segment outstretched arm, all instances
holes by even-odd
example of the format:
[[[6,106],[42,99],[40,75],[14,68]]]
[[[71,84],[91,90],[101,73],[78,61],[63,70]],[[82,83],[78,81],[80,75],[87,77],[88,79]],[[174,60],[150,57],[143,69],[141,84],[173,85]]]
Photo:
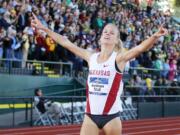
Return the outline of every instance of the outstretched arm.
[[[145,40],[139,45],[133,48],[128,51],[123,53],[119,53],[116,60],[117,60],[118,65],[126,65],[125,64],[126,62],[136,57],[147,50],[153,47],[155,42],[162,36],[166,35],[168,33],[167,29],[166,29],[161,26],[157,32],[152,35],[152,36]],[[122,67],[119,68],[122,69],[123,69],[124,66]]]
[[[76,55],[80,57],[88,62],[91,55],[91,52],[88,51],[77,46],[71,42],[71,41],[59,34],[54,32],[43,25],[33,13],[33,18],[34,18],[31,23],[32,27],[34,27],[39,30],[42,30],[48,34],[52,39],[60,45],[67,49]]]

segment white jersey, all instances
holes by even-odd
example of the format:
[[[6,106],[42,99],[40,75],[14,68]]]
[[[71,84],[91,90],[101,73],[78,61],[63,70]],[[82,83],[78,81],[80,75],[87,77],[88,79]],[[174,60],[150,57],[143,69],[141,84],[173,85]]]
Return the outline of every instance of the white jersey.
[[[87,100],[86,113],[97,115],[107,115],[116,113],[120,111],[122,111],[120,96],[122,93],[123,88],[122,77],[122,73],[120,73],[116,70],[115,65],[115,61],[117,54],[116,52],[113,52],[107,61],[102,63],[97,63],[97,58],[99,54],[100,53],[96,53],[91,56],[89,66],[89,73],[87,83]]]

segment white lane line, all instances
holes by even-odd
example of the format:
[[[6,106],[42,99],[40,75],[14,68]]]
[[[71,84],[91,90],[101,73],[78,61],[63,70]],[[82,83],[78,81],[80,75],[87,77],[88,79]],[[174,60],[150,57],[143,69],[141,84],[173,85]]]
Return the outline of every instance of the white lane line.
[[[67,134],[55,134],[58,135],[79,135],[79,133],[69,133]]]
[[[170,120],[164,121],[159,120],[161,121],[156,121],[152,122],[154,121],[148,122],[150,121],[144,122],[138,122],[137,120],[137,123],[129,123],[125,124],[125,123],[122,125],[127,126],[135,126],[147,124],[157,124],[168,123],[179,122],[180,124],[180,118],[179,120],[175,119],[177,120],[173,120],[169,121]]]
[[[173,124],[168,124],[158,125],[146,126],[136,127],[124,128],[124,130],[138,129],[150,128],[154,128],[152,127],[157,128],[159,127],[159,128],[171,126],[180,126],[180,122],[179,124],[175,123]]]
[[[32,132],[33,128],[35,130],[39,129],[37,130],[48,129],[53,128],[58,127],[56,128],[62,128],[60,129],[57,130],[60,131],[60,130],[63,131],[61,129],[64,127],[62,126],[58,126],[52,127],[54,126],[49,126],[47,127],[38,127],[28,128],[14,129],[8,129],[5,131],[19,131],[27,129],[30,129]],[[160,122],[161,124],[164,123],[169,122],[167,123],[171,122],[180,121],[176,119],[174,120],[167,120],[167,119],[163,121],[160,120],[158,123]],[[81,125],[69,125],[68,125],[67,128],[69,126],[69,128],[76,127],[77,126],[76,130],[77,128],[78,130]],[[157,122],[158,121],[153,121],[153,119],[151,123],[156,124]],[[130,123],[127,125],[131,125],[135,124],[136,125],[135,123]],[[143,123],[143,124],[148,123],[150,122],[148,121],[144,122]],[[137,123],[141,121],[137,120]],[[7,134],[10,135],[12,135],[12,133]],[[53,131],[55,130],[50,130]],[[17,134],[19,135],[19,133]],[[145,129],[145,126],[144,127]]]
[[[133,120],[129,120],[127,121],[131,123],[132,121],[132,123],[138,121],[138,122],[142,121],[140,122],[145,121],[154,121],[167,120],[175,120],[180,119],[180,117],[166,117],[162,118],[153,118],[141,119]],[[126,121],[125,120],[125,122],[126,122]]]
[[[74,128],[70,128],[72,129],[63,129],[65,130],[59,129],[48,130],[40,131],[42,130],[38,131],[33,131],[33,130],[25,132],[13,133],[4,134],[0,134],[1,135],[20,135],[29,134],[32,133],[30,134],[37,133],[47,133],[54,132],[58,132],[58,131],[63,133],[64,132],[68,132],[66,131],[73,133],[71,132],[75,133],[73,132],[78,131],[80,132],[80,129]]]
[[[179,130],[180,132],[180,128],[174,128],[170,129],[166,129],[160,130],[162,129],[157,130],[145,131],[141,132],[127,133],[124,135],[133,135],[137,134],[138,135],[144,133],[144,134],[147,133],[159,132],[170,131]]]
[[[28,130],[36,130],[43,129],[56,128],[69,128],[67,127],[71,128],[74,127],[72,128],[77,127],[79,128],[81,125],[66,125],[68,126],[62,125],[64,126],[40,126],[34,127],[22,128],[8,129],[3,129],[0,131],[15,131]]]
[[[165,118],[149,119],[137,120],[123,121],[123,125],[129,125],[127,126],[131,125],[142,124],[154,123],[159,122],[157,123],[161,122],[165,123],[163,122],[169,122],[180,121],[180,117],[173,117],[171,118]],[[16,129],[18,128],[14,129],[1,129],[1,131],[14,131],[29,130],[27,129],[33,130],[34,128],[34,130],[38,129],[36,130],[43,129],[47,129],[56,127],[59,128],[69,127],[67,126],[72,127],[70,126],[75,127],[73,126],[77,127],[75,126],[79,127],[78,126],[80,127],[82,125],[70,125],[64,126],[65,125],[61,126],[48,126],[34,127],[20,128]]]

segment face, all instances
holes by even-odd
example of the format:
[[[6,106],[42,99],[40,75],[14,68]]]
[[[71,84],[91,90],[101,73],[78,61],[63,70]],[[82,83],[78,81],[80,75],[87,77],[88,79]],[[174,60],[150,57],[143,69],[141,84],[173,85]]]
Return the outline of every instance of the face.
[[[42,91],[40,90],[37,92],[38,96],[42,96]]]
[[[34,41],[34,37],[32,36],[30,36],[29,39],[31,43]]]
[[[23,34],[22,32],[18,32],[17,35],[17,37],[21,38]]]
[[[173,60],[173,64],[176,64],[176,60]]]
[[[109,24],[104,27],[100,40],[100,42],[101,46],[106,45],[111,45],[114,49],[115,46],[118,42],[118,31],[116,27],[117,26],[111,25],[113,24]]]
[[[6,1],[4,2],[3,3],[2,5],[4,9],[5,8],[7,7],[7,2]]]

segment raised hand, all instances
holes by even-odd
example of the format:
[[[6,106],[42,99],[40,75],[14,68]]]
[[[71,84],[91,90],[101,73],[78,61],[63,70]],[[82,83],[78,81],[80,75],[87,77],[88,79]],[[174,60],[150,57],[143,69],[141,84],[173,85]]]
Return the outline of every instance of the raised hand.
[[[40,21],[33,12],[32,14],[33,16],[33,20],[31,22],[31,26],[37,29],[43,30],[47,29],[46,28]]]
[[[162,36],[164,36],[168,34],[168,30],[162,27],[164,26],[162,24],[158,31],[153,35],[158,38]]]

